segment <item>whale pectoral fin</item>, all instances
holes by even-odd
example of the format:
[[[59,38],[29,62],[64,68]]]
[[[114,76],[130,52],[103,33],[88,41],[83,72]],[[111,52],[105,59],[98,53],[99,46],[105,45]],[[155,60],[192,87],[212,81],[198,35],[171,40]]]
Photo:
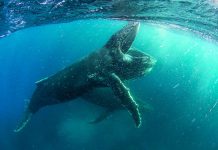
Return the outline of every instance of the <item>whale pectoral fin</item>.
[[[113,35],[111,37],[107,43],[106,42],[105,48],[113,50],[116,49],[118,49],[120,45],[121,52],[126,53],[131,46],[136,36],[139,26],[139,22],[129,22],[126,26],[117,32]]]
[[[38,86],[42,84],[42,83],[48,79],[48,77],[46,77],[42,79],[35,82],[36,85]]]
[[[103,112],[95,119],[89,122],[91,124],[95,124],[100,122],[108,118],[112,113],[113,112],[115,111],[112,109],[107,109],[107,110]]]
[[[26,111],[24,117],[17,127],[18,128],[14,129],[14,132],[20,132],[27,124],[30,120],[32,116],[32,113],[30,111]]]
[[[136,125],[136,127],[140,127],[141,123],[141,114],[140,114],[138,105],[131,95],[129,91],[129,90],[120,79],[115,73],[113,73],[109,75],[108,80],[108,84],[112,89],[115,95],[116,96],[117,96],[120,101],[120,102],[129,112],[132,116]]]

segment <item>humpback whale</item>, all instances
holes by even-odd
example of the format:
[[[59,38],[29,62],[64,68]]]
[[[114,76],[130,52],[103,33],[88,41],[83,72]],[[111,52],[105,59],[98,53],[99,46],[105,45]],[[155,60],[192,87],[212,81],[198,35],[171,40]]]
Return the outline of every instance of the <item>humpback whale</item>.
[[[112,89],[107,87],[102,87],[104,88],[96,88],[91,91],[88,92],[81,96],[82,99],[93,104],[100,106],[105,109],[99,116],[89,122],[90,124],[94,124],[99,123],[107,118],[113,114],[111,113],[117,112],[115,111],[125,110],[125,109],[121,104],[118,99],[113,93]],[[151,105],[144,101],[137,99],[136,100],[135,100],[138,105],[140,113],[145,112],[149,112],[153,110],[153,108]]]
[[[36,82],[36,88],[32,95],[26,110],[22,121],[14,131],[17,132],[21,131],[26,125],[34,114],[42,108],[46,106],[67,102],[76,98],[81,97],[90,92],[98,88],[110,88],[113,94],[119,102],[122,107],[128,110],[132,117],[137,128],[141,125],[141,116],[138,105],[132,96],[129,89],[125,85],[123,81],[139,77],[144,75],[150,71],[154,65],[155,61],[152,57],[142,52],[131,47],[136,35],[139,28],[139,22],[130,22],[120,30],[111,36],[107,43],[99,50],[93,52],[87,56],[67,67],[48,77],[43,79]]]
[[[106,109],[95,119],[89,122],[90,123],[98,123],[109,117],[113,112],[120,110],[125,110],[125,109],[122,105],[119,100],[114,94],[111,88],[107,87],[99,87],[101,88],[96,88],[82,95],[81,98],[84,100],[102,107]],[[134,48],[130,48],[126,54],[127,56],[128,54],[136,60],[138,59],[138,63],[131,63],[131,66],[126,67],[123,71],[123,73],[122,78],[125,74],[125,76],[131,77],[131,79],[137,78],[143,75],[145,75],[145,71],[147,67],[147,73],[150,72],[146,65],[145,66],[145,62],[143,63],[142,59],[146,60],[146,57],[151,57],[153,62],[153,65],[156,61],[156,60],[147,54],[138,50]],[[152,106],[144,101],[138,100],[139,99],[135,100],[138,105],[140,111],[143,112],[149,112],[154,109],[153,108]]]

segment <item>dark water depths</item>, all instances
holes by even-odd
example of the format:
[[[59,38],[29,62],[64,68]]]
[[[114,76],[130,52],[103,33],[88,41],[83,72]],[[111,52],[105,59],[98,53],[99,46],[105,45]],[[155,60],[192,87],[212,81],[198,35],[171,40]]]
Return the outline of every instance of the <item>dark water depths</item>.
[[[218,47],[217,43],[218,35],[218,5],[216,1],[191,0],[187,1],[172,0],[124,1],[126,0],[116,1],[111,0],[81,1],[72,0],[58,1],[53,0],[11,1],[0,1],[0,57],[0,84],[0,150],[7,150],[96,150],[118,150],[122,149],[129,150],[217,150],[218,146],[218,68]],[[157,59],[157,64],[148,76],[126,83],[130,88],[135,98],[145,101],[153,107],[152,112],[143,112],[143,126],[137,130],[130,116],[126,111],[120,111],[115,113],[108,119],[98,125],[91,125],[87,123],[101,113],[105,109],[80,100],[76,100],[66,104],[48,107],[37,113],[25,129],[21,132],[16,134],[13,130],[22,116],[25,104],[35,88],[35,81],[50,75],[95,50],[101,48],[112,34],[124,26],[126,22],[121,20],[138,20],[142,22],[141,27],[133,46],[151,55]],[[99,18],[109,18],[118,20],[104,20]],[[64,22],[67,24],[59,24]]]

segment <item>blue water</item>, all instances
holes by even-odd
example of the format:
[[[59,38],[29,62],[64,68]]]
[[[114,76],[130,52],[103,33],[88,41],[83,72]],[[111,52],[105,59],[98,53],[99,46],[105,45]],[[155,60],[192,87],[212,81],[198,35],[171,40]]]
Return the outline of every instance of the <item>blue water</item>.
[[[39,80],[56,72],[64,67],[73,63],[91,52],[101,48],[111,35],[123,27],[127,23],[123,21],[113,21],[97,19],[95,20],[83,20],[70,23],[43,26],[30,28],[16,32],[0,40],[0,66],[1,70],[0,75],[1,90],[0,99],[0,150],[97,150],[101,149],[108,150],[118,150],[122,149],[129,150],[197,150],[218,150],[218,93],[218,47],[217,43],[210,39],[206,39],[199,35],[190,32],[184,28],[160,24],[142,23],[138,34],[133,46],[151,55],[157,59],[157,63],[152,71],[149,75],[127,83],[131,90],[135,98],[145,101],[150,104],[154,109],[150,112],[143,113],[143,118],[142,127],[138,129],[134,127],[134,123],[129,115],[126,111],[119,111],[114,113],[110,118],[96,125],[91,125],[87,123],[104,110],[102,108],[78,99],[69,103],[46,107],[33,116],[32,120],[22,132],[14,134],[13,130],[22,116],[26,103],[30,97],[35,87],[35,81]]]

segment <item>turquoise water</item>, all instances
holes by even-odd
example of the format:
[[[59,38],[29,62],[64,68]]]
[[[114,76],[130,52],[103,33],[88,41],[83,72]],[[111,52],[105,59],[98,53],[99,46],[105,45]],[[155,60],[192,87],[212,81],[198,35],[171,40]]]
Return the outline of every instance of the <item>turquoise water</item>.
[[[35,87],[34,82],[38,80],[54,73],[66,66],[71,64],[91,52],[101,48],[111,35],[123,27],[127,23],[123,21],[95,20],[87,20],[85,21],[76,21],[71,23],[52,25],[30,28],[16,32],[0,40],[0,66],[2,70],[0,74],[1,89],[0,102],[1,109],[0,122],[0,149],[5,150],[39,150],[59,149],[68,150],[72,149],[91,150],[96,150],[100,149],[109,150],[117,150],[121,149],[130,150],[136,149],[161,150],[192,150],[196,149],[201,150],[218,150],[218,105],[218,72],[217,68],[218,64],[218,45],[213,40],[203,38],[199,35],[194,34],[185,29],[176,26],[162,25],[147,23],[141,23],[140,29],[133,46],[151,55],[157,59],[157,63],[151,73],[144,77],[126,83],[130,88],[135,98],[142,100],[150,104],[154,109],[150,112],[143,112],[142,119],[143,117],[142,127],[138,129],[134,127],[134,123],[129,115],[126,111],[119,111],[114,113],[110,118],[96,125],[91,125],[87,123],[104,110],[100,107],[80,100],[75,100],[69,103],[46,107],[36,114],[31,121],[23,131],[19,133],[14,133],[13,130],[16,126],[22,115],[26,101],[29,99]]]

